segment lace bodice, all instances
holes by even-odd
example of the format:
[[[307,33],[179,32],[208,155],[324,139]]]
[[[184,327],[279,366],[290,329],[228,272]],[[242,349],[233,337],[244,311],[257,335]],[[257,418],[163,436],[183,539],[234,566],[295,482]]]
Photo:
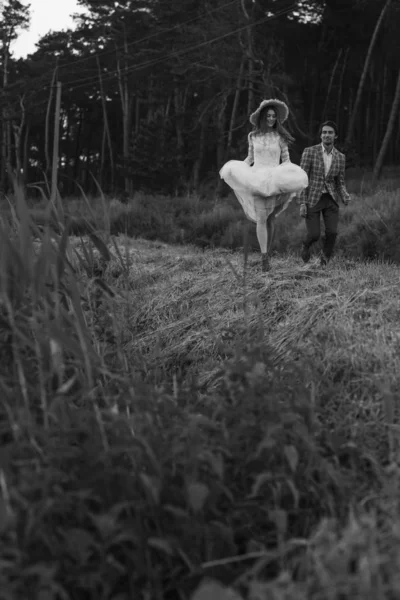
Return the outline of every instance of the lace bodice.
[[[254,166],[263,166],[274,167],[280,165],[280,158],[284,164],[284,162],[290,162],[288,147],[285,141],[280,136],[278,133],[274,132],[258,135],[251,132],[248,137],[249,146],[248,155],[244,162],[250,165],[254,164]]]

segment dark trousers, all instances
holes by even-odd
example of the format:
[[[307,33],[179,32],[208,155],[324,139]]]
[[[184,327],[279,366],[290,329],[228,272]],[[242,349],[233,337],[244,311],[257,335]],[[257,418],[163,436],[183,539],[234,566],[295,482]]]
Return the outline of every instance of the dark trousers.
[[[339,207],[329,193],[323,193],[318,202],[314,207],[308,207],[306,221],[307,234],[303,244],[308,250],[314,242],[319,240],[321,232],[320,224],[321,220],[321,213],[323,218],[325,229],[325,237],[323,247],[324,254],[328,260],[332,255],[337,235],[339,215]]]

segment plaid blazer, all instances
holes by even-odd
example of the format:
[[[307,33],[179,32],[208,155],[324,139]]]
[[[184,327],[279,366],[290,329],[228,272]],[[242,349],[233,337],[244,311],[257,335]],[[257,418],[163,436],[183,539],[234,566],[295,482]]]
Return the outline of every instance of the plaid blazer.
[[[335,148],[332,149],[333,154],[331,167],[326,177],[323,156],[322,143],[314,146],[305,148],[302,155],[300,167],[307,173],[309,180],[309,186],[301,192],[299,199],[299,204],[306,204],[311,207],[315,206],[318,202],[324,190],[324,184],[334,200],[338,205],[340,200],[345,203],[349,200],[349,195],[346,188],[345,181],[345,155],[340,152]]]

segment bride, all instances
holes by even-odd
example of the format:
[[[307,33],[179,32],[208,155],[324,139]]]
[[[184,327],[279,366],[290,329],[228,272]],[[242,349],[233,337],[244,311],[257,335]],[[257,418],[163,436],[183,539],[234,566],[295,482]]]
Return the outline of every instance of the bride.
[[[276,99],[263,100],[258,108],[249,118],[254,127],[248,138],[249,149],[247,158],[243,161],[231,160],[226,163],[220,171],[220,176],[232,188],[244,211],[247,218],[256,223],[256,230],[262,256],[262,271],[266,273],[270,268],[269,258],[275,227],[275,217],[285,210],[293,198],[302,190],[308,186],[308,176],[301,168],[290,161],[288,146],[294,140],[282,124],[288,118],[289,110],[285,103]]]

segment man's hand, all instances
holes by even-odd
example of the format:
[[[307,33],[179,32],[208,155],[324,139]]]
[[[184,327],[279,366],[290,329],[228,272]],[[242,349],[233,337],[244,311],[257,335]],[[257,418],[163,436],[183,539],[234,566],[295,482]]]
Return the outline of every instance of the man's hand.
[[[300,217],[306,218],[307,216],[307,205],[305,204],[301,204],[300,207]]]

